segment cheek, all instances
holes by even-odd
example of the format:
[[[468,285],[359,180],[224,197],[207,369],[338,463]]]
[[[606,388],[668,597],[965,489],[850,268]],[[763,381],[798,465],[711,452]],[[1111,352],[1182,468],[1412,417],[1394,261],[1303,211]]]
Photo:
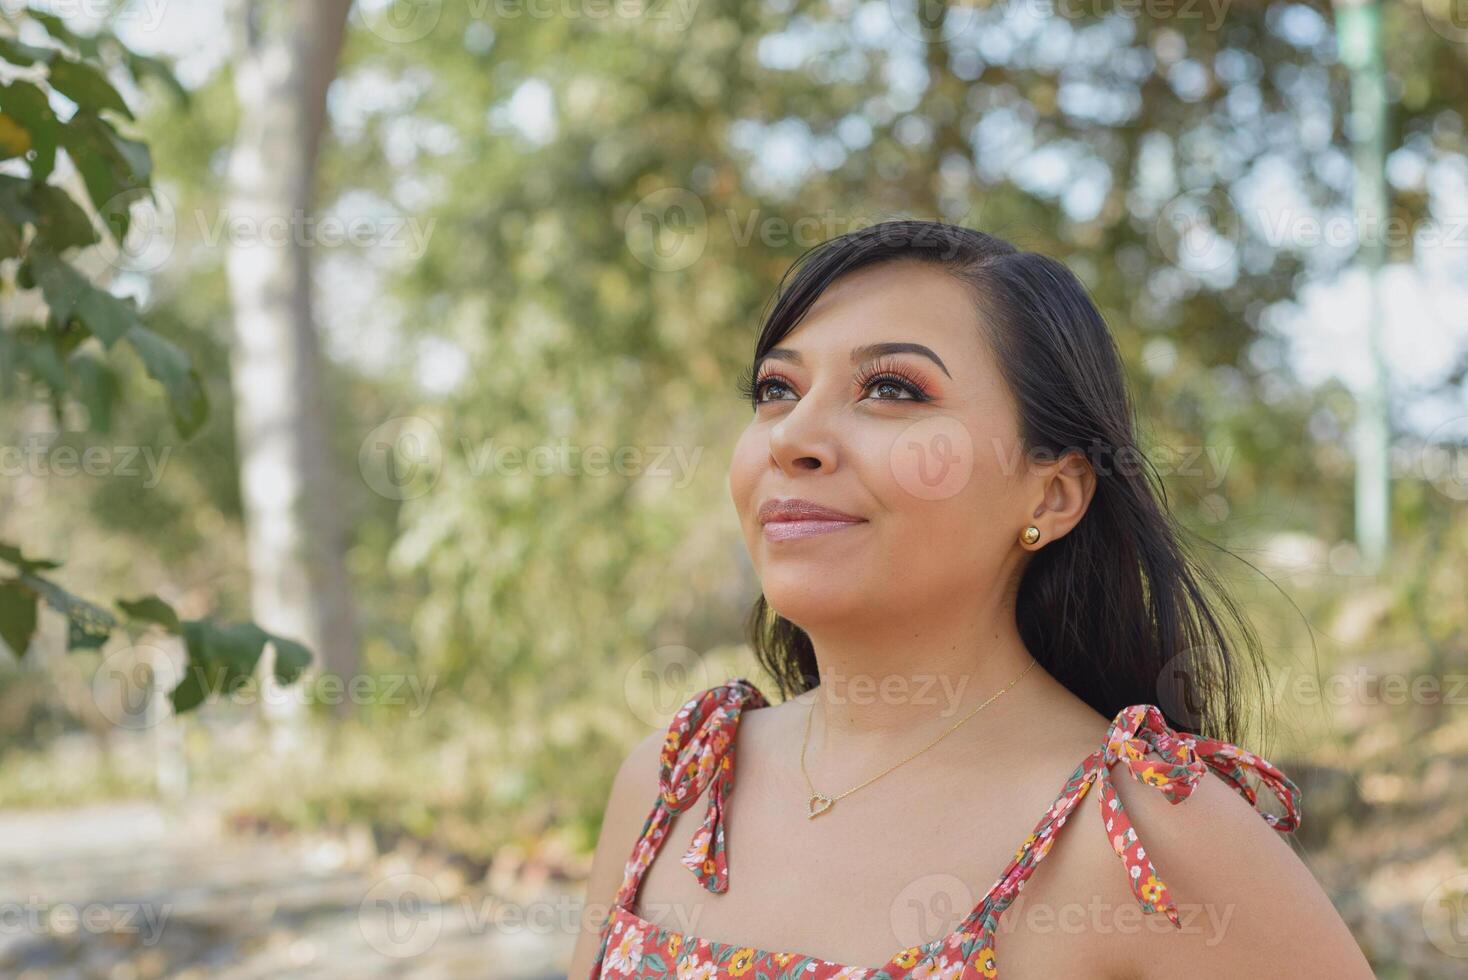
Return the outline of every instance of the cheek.
[[[975,473],[975,442],[968,426],[957,417],[935,416],[914,422],[899,432],[884,454],[886,475],[896,493],[911,499],[914,503],[943,501],[962,496],[973,480]]]
[[[881,463],[872,467],[873,482],[881,485],[884,505],[903,527],[909,564],[917,555],[929,556],[937,574],[970,575],[999,561],[1010,532],[1017,489],[1013,439],[997,432],[978,430],[971,420],[935,416],[912,423],[875,454]]]
[[[729,473],[729,488],[732,501],[742,523],[747,528],[754,519],[754,510],[758,503],[754,498],[758,488],[758,481],[768,458],[768,439],[760,437],[751,426],[745,430],[735,444],[731,458]]]

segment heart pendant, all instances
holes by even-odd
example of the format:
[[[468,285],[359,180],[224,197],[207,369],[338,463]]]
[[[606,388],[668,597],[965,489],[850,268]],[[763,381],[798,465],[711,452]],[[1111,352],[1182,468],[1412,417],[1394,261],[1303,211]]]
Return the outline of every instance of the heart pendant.
[[[808,818],[812,819],[820,815],[830,809],[833,805],[835,801],[833,799],[822,794],[816,793],[811,796],[808,802]]]

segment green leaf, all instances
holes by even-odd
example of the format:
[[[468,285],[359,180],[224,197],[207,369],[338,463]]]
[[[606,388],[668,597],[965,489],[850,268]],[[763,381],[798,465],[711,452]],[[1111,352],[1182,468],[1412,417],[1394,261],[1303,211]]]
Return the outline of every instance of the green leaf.
[[[178,79],[168,64],[161,60],[136,53],[124,47],[124,61],[137,83],[141,83],[143,79],[150,77],[157,80],[166,87],[179,106],[187,106],[191,101],[191,95]]]
[[[87,409],[90,432],[109,433],[113,405],[118,402],[119,388],[116,374],[108,363],[88,349],[75,352],[66,362],[72,381],[70,394]]]
[[[253,677],[266,643],[271,643],[275,649],[274,675],[283,684],[293,683],[312,659],[309,651],[297,642],[270,634],[251,622],[221,626],[206,620],[187,620],[180,624],[190,662],[183,679],[169,696],[176,712],[183,712],[198,706],[212,694],[227,694],[236,690]],[[140,603],[159,600],[150,597]]]
[[[275,649],[274,676],[282,684],[290,684],[297,680],[305,668],[312,661],[312,655],[304,645],[272,634],[270,640]]]
[[[264,630],[252,623],[240,623],[220,627],[210,624],[206,632],[211,655],[219,662],[226,663],[236,671],[248,676],[254,672],[269,636]]]
[[[18,547],[0,542],[0,559],[24,572],[55,569],[60,567],[60,563],[41,559],[28,559],[23,556],[22,552]]]
[[[131,620],[158,625],[171,633],[177,634],[181,632],[181,624],[176,612],[170,605],[156,596],[149,595],[137,600],[117,600],[116,604]]]
[[[74,317],[109,348],[140,323],[135,308],[128,302],[94,286],[81,274],[60,257],[37,250],[29,255],[22,270],[42,291],[52,315],[58,322],[66,323]]]
[[[30,199],[39,217],[38,228],[38,239],[57,252],[68,248],[85,247],[97,243],[98,237],[88,214],[61,188],[48,184],[37,184],[31,188]]]
[[[83,109],[89,109],[97,112],[108,110],[117,112],[129,119],[134,118],[125,101],[101,71],[89,64],[63,59],[58,59],[51,63],[48,77],[52,86]]]
[[[49,63],[60,53],[54,48],[27,45],[13,38],[0,37],[0,57],[14,65],[31,66],[37,63]]]
[[[171,415],[180,434],[187,438],[198,432],[207,420],[209,408],[207,396],[201,377],[184,351],[141,325],[137,325],[128,330],[126,337],[143,362],[149,375],[163,386],[168,399]]]
[[[268,636],[262,629],[250,623],[221,627],[205,620],[188,620],[181,624],[189,662],[185,677],[170,695],[176,711],[184,711],[195,706],[212,693],[230,693],[242,686],[251,678]]]
[[[116,618],[100,607],[68,592],[46,579],[24,572],[19,580],[43,599],[48,605],[65,616],[68,622],[68,650],[95,649],[104,644],[117,624]]]
[[[17,658],[24,658],[37,626],[37,596],[16,581],[0,582],[0,637]]]
[[[145,144],[122,137],[110,124],[92,112],[80,110],[61,128],[60,142],[81,173],[93,204],[114,238],[120,243],[125,239],[130,223],[130,208],[117,206],[115,199],[126,193],[126,202],[131,203],[140,191],[148,190],[152,169],[151,157]]]
[[[210,688],[205,675],[206,669],[201,665],[197,665],[191,662],[185,671],[183,678],[170,694],[169,698],[176,714],[181,714],[195,708],[205,700]]]
[[[67,374],[61,349],[61,337],[54,331],[27,327],[15,332],[17,343],[15,350],[19,365],[24,368],[31,378],[42,382],[55,393],[65,393],[68,388]]]
[[[164,388],[175,425],[182,435],[189,438],[202,427],[208,416],[208,400],[202,381],[187,354],[173,344],[144,327],[132,302],[95,287],[63,259],[43,251],[32,251],[22,269],[21,282],[31,281],[42,291],[54,319],[64,324],[76,319],[109,348],[124,336],[141,359],[148,374]]]
[[[6,175],[0,175],[0,213],[16,225],[33,224],[39,221],[39,217],[29,200],[32,185],[31,181]]]
[[[62,126],[51,108],[47,95],[37,85],[17,79],[7,85],[0,85],[0,108],[21,123],[30,135],[34,157],[31,161],[31,177],[34,182],[45,182],[54,170],[56,151]]]

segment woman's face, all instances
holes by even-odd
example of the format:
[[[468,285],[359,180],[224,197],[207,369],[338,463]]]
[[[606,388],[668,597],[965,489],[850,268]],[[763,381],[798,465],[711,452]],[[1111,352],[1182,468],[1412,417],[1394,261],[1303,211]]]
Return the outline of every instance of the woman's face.
[[[989,349],[970,290],[937,266],[901,260],[862,269],[834,283],[755,369],[756,406],[731,460],[730,491],[766,599],[779,614],[808,630],[824,621],[920,614],[925,607],[952,615],[955,600],[973,604],[976,592],[999,584],[1007,566],[1023,559],[1018,536],[1029,522],[1048,528],[1034,515],[1046,491],[1020,450],[1016,407]]]

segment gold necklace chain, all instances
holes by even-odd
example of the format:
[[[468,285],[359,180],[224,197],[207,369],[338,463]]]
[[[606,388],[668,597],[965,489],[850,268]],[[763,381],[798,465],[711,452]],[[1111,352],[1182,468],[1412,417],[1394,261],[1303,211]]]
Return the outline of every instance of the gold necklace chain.
[[[1009,684],[991,696],[931,741],[916,751],[861,783],[835,796],[824,795],[815,789],[805,765],[806,750],[815,703],[814,697],[807,715],[800,756],[800,768],[810,792],[808,803],[808,818],[812,819],[830,810],[834,803],[877,780],[932,748],[1016,684],[1036,665],[1037,661],[1032,658],[1030,664]]]

